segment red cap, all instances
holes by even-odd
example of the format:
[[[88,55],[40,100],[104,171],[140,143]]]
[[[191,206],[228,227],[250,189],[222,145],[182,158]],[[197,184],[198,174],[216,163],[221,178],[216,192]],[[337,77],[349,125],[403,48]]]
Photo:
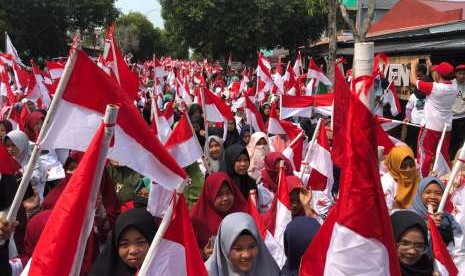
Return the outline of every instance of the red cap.
[[[441,62],[441,63],[437,65],[434,65],[430,68],[434,71],[435,71],[442,76],[447,76],[454,72],[454,68],[450,63],[446,62]]]
[[[457,66],[456,65],[455,71],[464,70],[465,70],[465,64],[461,64]]]

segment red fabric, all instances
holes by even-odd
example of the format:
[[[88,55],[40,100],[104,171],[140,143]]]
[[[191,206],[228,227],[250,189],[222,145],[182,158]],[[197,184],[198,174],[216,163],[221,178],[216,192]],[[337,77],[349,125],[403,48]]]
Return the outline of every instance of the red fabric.
[[[432,93],[433,86],[433,82],[418,81],[417,87],[418,85],[418,90],[428,95]]]
[[[453,276],[458,276],[458,270],[452,258],[449,253],[445,244],[438,229],[431,216],[428,216],[428,227],[430,231],[431,240],[433,256],[434,259],[442,264],[448,271],[448,275]]]
[[[4,144],[0,143],[0,174],[13,174],[19,170],[20,168],[21,170],[21,165],[11,156],[3,145]]]
[[[36,142],[35,141],[37,140],[39,133],[34,130],[34,126],[41,121],[43,121],[45,118],[44,114],[41,112],[36,111],[29,114],[25,117],[24,124],[24,131],[28,137],[30,141]]]
[[[282,153],[278,152],[271,152],[266,155],[264,160],[265,166],[261,172],[261,179],[263,183],[264,187],[265,187],[272,192],[276,193],[278,186],[278,179],[279,171],[275,169],[275,165],[277,161],[283,160],[285,163],[285,175],[293,175],[292,165],[288,158],[285,157]]]
[[[278,205],[278,201],[289,209],[289,213],[291,208],[290,197],[290,192],[296,188],[294,180],[293,182],[293,186],[289,187],[285,173],[283,168],[280,168],[280,175],[281,173],[280,181],[278,186],[278,190],[272,202],[271,208],[268,212],[263,215],[263,221],[266,228],[274,235],[276,227],[276,220]]]
[[[342,138],[347,144],[343,152],[344,165],[341,171],[340,192],[339,197],[325,222],[302,258],[300,276],[323,275],[325,267],[329,245],[334,226],[336,222],[368,239],[375,239],[384,245],[388,255],[388,263],[383,265],[389,266],[390,275],[396,276],[400,275],[398,259],[396,253],[391,224],[380,181],[377,154],[376,135],[373,131],[375,123],[372,113],[367,108],[359,99],[360,91],[352,91],[350,104],[347,115],[346,128]],[[354,84],[363,80],[362,87],[369,87],[373,80],[373,76],[364,76],[354,80]]]
[[[286,178],[287,185],[289,197],[294,190],[298,189],[299,191],[302,189],[306,189],[303,184],[302,180],[298,177],[294,175],[287,175]],[[301,207],[297,215],[297,216],[304,215],[305,215],[305,212],[302,205]],[[290,209],[290,204],[289,207]]]
[[[202,248],[206,245],[210,237],[216,235],[220,224],[223,218],[228,214],[235,212],[246,212],[247,204],[239,189],[225,172],[217,172],[208,176],[206,180],[202,191],[197,202],[193,207],[190,214],[192,222],[197,239],[199,247]],[[226,213],[220,213],[215,210],[214,205],[214,201],[223,183],[227,184],[234,196],[234,203],[230,210]]]
[[[249,98],[249,97],[246,96],[245,99],[245,108],[250,110],[250,111],[255,118],[257,124],[256,126],[252,125],[252,127],[256,128],[255,131],[267,132],[265,131],[268,129],[266,129],[260,113],[257,108]],[[251,124],[253,123],[251,122],[250,122]]]
[[[165,144],[165,147],[168,148],[174,147],[184,142],[188,141],[188,140],[196,137],[190,124],[187,112],[185,112],[182,116],[175,128],[169,137]]]
[[[429,129],[422,127],[419,133],[417,147],[417,161],[419,165],[422,178],[428,176],[430,171],[431,171],[436,152],[442,132]],[[442,147],[441,152],[447,163],[451,168],[451,163],[449,158],[448,151],[450,145],[451,135],[451,131],[447,131],[445,135]]]
[[[256,190],[251,190],[249,194],[249,197],[247,202],[247,206],[248,212],[254,219],[261,237],[262,237],[262,241],[266,239],[266,233],[267,229],[264,223],[263,218],[260,214],[257,208],[256,195]]]
[[[376,127],[377,143],[378,146],[383,146],[384,148],[384,153],[387,155],[390,151],[395,145],[389,137],[389,136],[385,131],[380,124],[378,120],[375,120]]]
[[[89,146],[83,159],[73,174],[63,193],[59,198],[49,217],[49,221],[46,225],[33,253],[30,269],[28,275],[32,276],[39,275],[68,275],[71,271],[81,235],[82,228],[84,227],[85,219],[90,210],[86,210],[89,204],[96,204],[89,201],[93,189],[98,188],[93,186],[93,180],[96,173],[97,165],[104,134],[104,128],[102,124],[97,131]]]
[[[41,235],[47,222],[52,211],[50,210],[45,210],[38,213],[31,218],[28,222],[24,239],[24,245],[25,253],[29,259],[32,255],[32,254]]]

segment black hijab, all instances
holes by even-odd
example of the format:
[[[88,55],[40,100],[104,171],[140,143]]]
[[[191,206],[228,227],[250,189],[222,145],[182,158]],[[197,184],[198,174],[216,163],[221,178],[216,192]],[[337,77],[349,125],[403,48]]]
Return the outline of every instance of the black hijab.
[[[199,130],[195,132],[197,138],[202,148],[206,147],[205,146],[206,138],[200,134],[200,130],[204,130],[205,129],[204,122],[203,118],[200,116],[194,115],[189,117],[192,125],[196,124],[199,125]]]
[[[410,211],[404,210],[402,211],[397,211],[391,215],[391,221],[393,229],[394,237],[395,241],[399,242],[406,231],[410,229],[415,228],[419,230],[422,234],[426,242],[428,242],[427,227],[425,222],[417,213]],[[401,272],[403,276],[409,276],[413,275],[418,276],[429,276],[433,275],[433,263],[428,254],[424,253],[418,262],[412,265],[408,265],[400,263]]]
[[[243,139],[241,137],[237,129],[236,122],[234,122],[235,126],[233,130],[231,131],[228,130],[226,136],[224,143],[223,142],[224,149],[226,149],[235,144],[244,145]]]
[[[225,150],[224,157],[221,163],[220,167],[220,171],[228,172],[227,173],[238,187],[246,200],[249,194],[249,191],[253,189],[257,189],[256,181],[247,174],[243,175],[240,175],[235,172],[234,167],[236,161],[242,153],[249,157],[247,150],[243,145],[239,144],[232,144],[229,148]]]
[[[158,227],[156,225],[153,217],[147,210],[136,208],[127,211],[118,216],[111,234],[103,250],[95,262],[91,272],[89,276],[124,276],[135,275],[136,270],[127,266],[120,258],[118,252],[118,245],[120,236],[125,229],[130,226],[134,227],[144,235],[151,244]]]

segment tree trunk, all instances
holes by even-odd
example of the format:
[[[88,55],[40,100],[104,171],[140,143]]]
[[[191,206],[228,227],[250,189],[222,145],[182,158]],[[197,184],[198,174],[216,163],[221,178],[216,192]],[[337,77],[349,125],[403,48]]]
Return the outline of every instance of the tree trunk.
[[[327,72],[327,76],[334,82],[334,66],[336,58],[337,44],[337,37],[336,18],[337,14],[338,0],[327,0],[328,4],[328,24],[327,33],[329,41],[328,46],[328,53]]]

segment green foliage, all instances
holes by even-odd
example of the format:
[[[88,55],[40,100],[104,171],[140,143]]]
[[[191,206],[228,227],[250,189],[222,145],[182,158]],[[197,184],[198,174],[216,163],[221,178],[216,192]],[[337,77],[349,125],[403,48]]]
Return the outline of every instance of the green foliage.
[[[231,51],[235,59],[244,61],[253,57],[258,49],[265,48],[283,47],[293,51],[299,46],[305,45],[311,40],[318,38],[326,25],[325,1],[279,0],[160,0],[166,30],[169,35],[185,42],[188,46],[193,48],[202,56],[210,55],[217,59],[225,59]]]
[[[117,16],[118,12],[113,5],[115,0],[62,0],[58,1],[42,0],[0,0],[0,30],[8,32],[20,54],[25,60],[41,55],[56,56],[66,54],[68,49],[67,42],[67,31],[73,32],[77,29],[93,31],[93,27],[108,24]],[[0,36],[2,44],[4,45],[3,32]]]

